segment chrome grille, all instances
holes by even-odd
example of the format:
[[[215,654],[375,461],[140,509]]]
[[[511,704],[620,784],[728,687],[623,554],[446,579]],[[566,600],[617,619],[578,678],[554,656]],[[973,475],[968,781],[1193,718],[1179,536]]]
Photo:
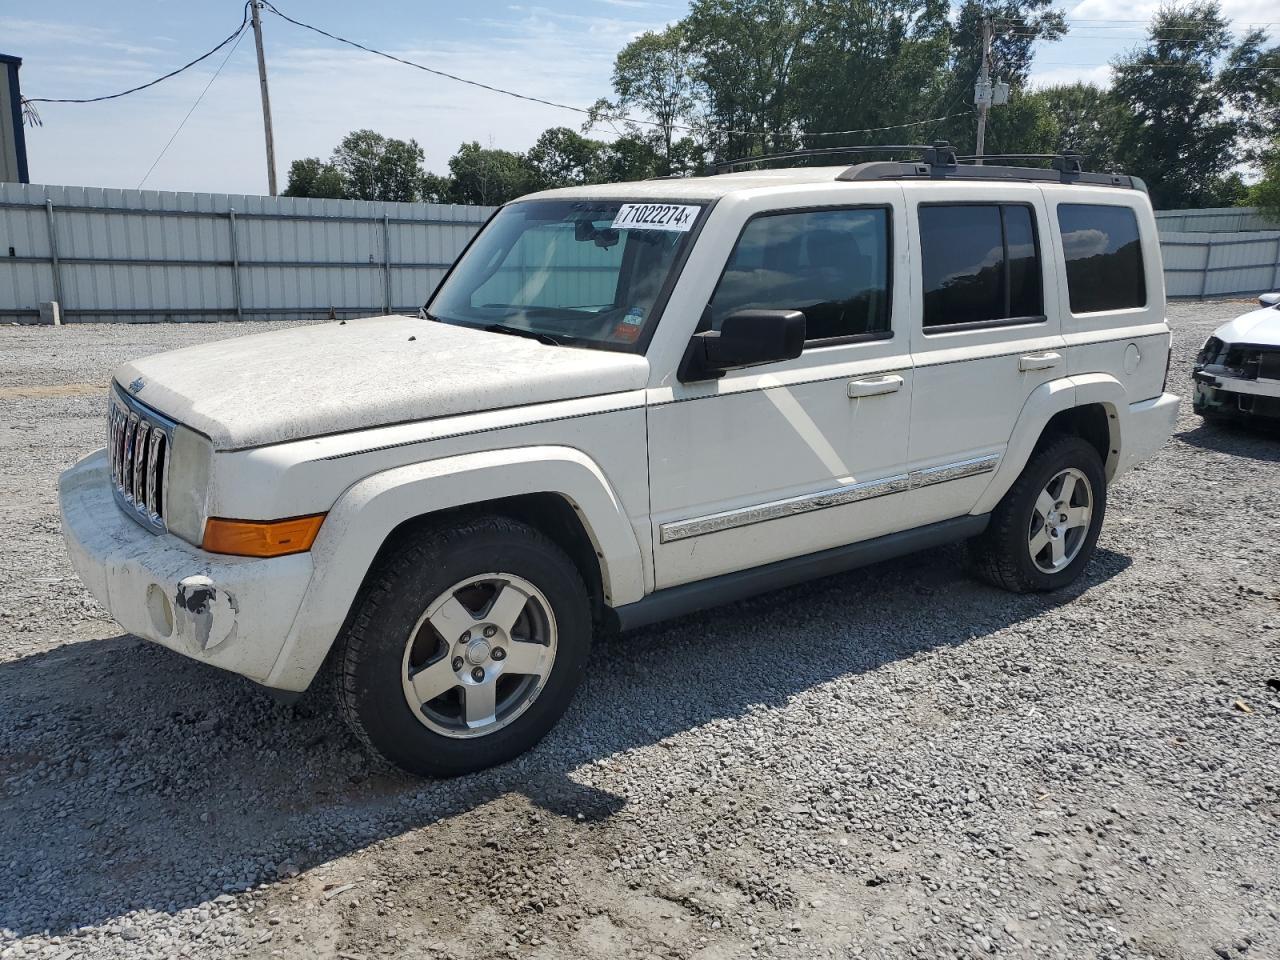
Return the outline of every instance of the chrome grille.
[[[111,477],[116,500],[126,512],[144,526],[156,532],[165,532],[165,503],[174,423],[123,393],[117,385],[113,385],[110,395],[108,421],[108,453]]]

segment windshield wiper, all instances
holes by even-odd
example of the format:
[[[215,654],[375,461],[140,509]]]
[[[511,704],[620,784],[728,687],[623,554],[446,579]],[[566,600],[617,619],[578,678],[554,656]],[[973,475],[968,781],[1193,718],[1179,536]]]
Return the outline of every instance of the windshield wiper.
[[[488,332],[501,333],[514,335],[536,340],[541,343],[548,345],[564,346],[576,338],[568,337],[558,337],[545,333],[496,323],[487,325],[483,329]]]

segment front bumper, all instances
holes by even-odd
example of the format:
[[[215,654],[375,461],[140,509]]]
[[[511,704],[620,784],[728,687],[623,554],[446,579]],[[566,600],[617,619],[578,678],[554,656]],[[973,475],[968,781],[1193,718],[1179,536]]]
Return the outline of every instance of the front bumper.
[[[1239,378],[1198,370],[1193,375],[1195,387],[1193,406],[1197,412],[1230,415],[1249,415],[1269,417],[1280,417],[1280,380]]]
[[[312,559],[308,553],[270,559],[238,558],[207,553],[170,534],[152,534],[126,515],[114,501],[105,451],[96,452],[61,474],[59,488],[63,533],[73,567],[83,583],[126,631],[212,665],[265,683],[285,643],[312,576]]]

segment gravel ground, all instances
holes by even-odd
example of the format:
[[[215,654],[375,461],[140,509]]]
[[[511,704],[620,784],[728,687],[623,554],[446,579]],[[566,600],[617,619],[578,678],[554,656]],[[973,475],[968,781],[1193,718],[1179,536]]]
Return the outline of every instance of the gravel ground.
[[[585,686],[557,730],[532,753],[500,769],[448,782],[409,782],[372,769],[319,697],[283,708],[248,684],[121,633],[75,580],[60,545],[55,475],[101,441],[104,383],[116,362],[166,346],[234,335],[245,327],[215,326],[0,328],[0,957],[559,957],[950,956],[1265,958],[1280,956],[1280,545],[1280,434],[1202,425],[1186,404],[1173,441],[1113,491],[1099,550],[1085,581],[1059,596],[1009,596],[968,579],[959,548],[903,559],[596,644]],[[1174,389],[1186,392],[1192,355],[1215,324],[1245,304],[1175,304]]]

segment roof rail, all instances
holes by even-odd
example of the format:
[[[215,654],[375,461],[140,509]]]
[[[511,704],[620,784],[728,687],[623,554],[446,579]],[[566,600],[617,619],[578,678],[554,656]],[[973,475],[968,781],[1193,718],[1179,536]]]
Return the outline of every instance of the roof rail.
[[[961,161],[980,161],[984,163],[989,160],[1051,160],[1050,168],[1061,172],[1077,174],[1083,173],[1083,155],[1076,151],[1068,149],[1056,154],[1024,154],[1016,153],[976,155],[969,155],[957,158]]]
[[[907,144],[903,145],[881,144],[879,145],[854,145],[833,147],[813,148],[742,158],[716,163],[712,169],[715,174],[732,172],[737,168],[751,166],[759,163],[783,160],[802,159],[826,156],[835,156],[843,154],[909,152],[924,155],[939,145]]]
[[[999,180],[1031,182],[1036,181],[1110,186],[1146,190],[1145,184],[1139,178],[1117,173],[1093,173],[1083,171],[1083,156],[1072,149],[1053,154],[1008,154],[956,157],[954,150],[944,143],[938,143],[933,148],[932,157],[927,154],[918,162],[870,162],[849,167],[836,178],[841,181],[865,181],[895,179]],[[1049,168],[992,164],[985,162],[992,160],[1051,160]],[[943,163],[946,151],[950,151],[951,163]],[[980,159],[982,164],[972,163]]]
[[[845,182],[883,180],[917,179],[1035,181],[1100,185],[1147,190],[1140,178],[1117,173],[1084,172],[1082,154],[1069,148],[1055,154],[1004,154],[977,156],[958,156],[954,147],[946,141],[936,141],[931,144],[897,144],[854,145],[806,149],[737,159],[714,164],[714,173],[719,174],[765,162],[854,154],[910,152],[917,155],[917,159],[862,162],[849,167],[836,176],[836,180]],[[1006,165],[986,162],[1002,160],[1049,160],[1049,167]]]

